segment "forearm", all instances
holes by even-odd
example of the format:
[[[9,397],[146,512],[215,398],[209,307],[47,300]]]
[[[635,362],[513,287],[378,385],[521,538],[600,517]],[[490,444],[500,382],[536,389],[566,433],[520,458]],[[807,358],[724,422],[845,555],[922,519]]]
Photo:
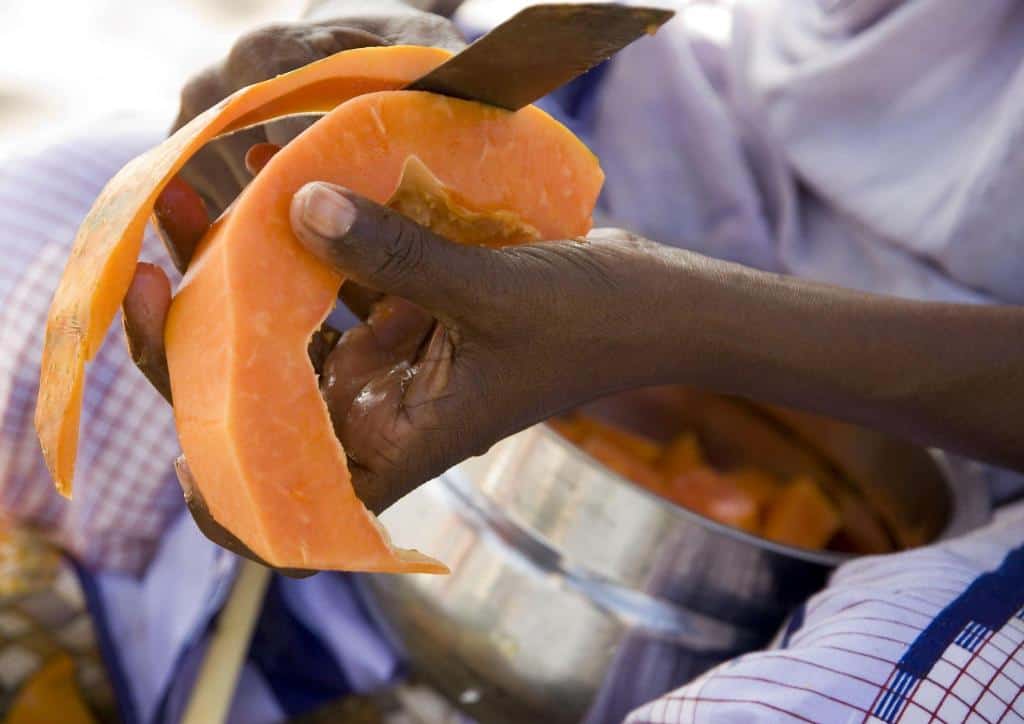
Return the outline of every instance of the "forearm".
[[[690,382],[721,391],[825,414],[1006,466],[1024,468],[1024,308],[926,303],[865,294],[793,278],[759,272],[681,252],[673,255],[667,282],[660,291],[666,309],[671,309],[670,333],[662,334],[658,354],[663,361],[657,371],[659,381]]]

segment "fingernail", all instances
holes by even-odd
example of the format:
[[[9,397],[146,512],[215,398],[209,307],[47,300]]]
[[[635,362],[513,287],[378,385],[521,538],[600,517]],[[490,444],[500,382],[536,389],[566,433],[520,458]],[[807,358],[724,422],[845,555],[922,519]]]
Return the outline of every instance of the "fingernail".
[[[304,188],[301,192],[304,196],[304,200],[301,221],[309,230],[320,236],[327,238],[339,238],[347,233],[355,220],[356,210],[353,204],[345,197],[324,184],[315,183]]]

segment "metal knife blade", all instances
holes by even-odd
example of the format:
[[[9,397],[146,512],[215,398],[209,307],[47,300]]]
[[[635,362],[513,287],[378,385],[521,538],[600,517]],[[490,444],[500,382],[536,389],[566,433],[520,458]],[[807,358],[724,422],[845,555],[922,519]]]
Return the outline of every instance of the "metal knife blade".
[[[602,62],[645,34],[652,34],[675,14],[671,10],[600,3],[578,4],[562,3],[528,7],[494,29],[424,76],[407,86],[405,90],[421,90],[484,103],[510,110],[517,110],[537,100]]]

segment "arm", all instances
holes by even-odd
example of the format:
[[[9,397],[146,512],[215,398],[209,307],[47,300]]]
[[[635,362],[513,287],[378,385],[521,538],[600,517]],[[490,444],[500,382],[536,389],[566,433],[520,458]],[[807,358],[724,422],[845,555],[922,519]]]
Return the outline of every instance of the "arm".
[[[299,234],[313,250],[364,285],[411,299],[436,315],[468,351],[489,403],[457,414],[469,423],[458,433],[471,439],[460,456],[435,466],[433,473],[517,430],[573,406],[620,389],[679,382],[816,412],[1024,471],[1024,308],[928,303],[872,295],[758,271],[642,240],[620,231],[592,232],[588,243],[564,242],[494,250],[457,247],[363,200],[354,199],[352,225],[345,233],[319,231],[297,215],[293,221]],[[394,256],[417,259],[416,268],[395,268]],[[303,191],[307,200],[327,192],[320,186]],[[460,280],[478,280],[468,295]],[[467,353],[453,345],[453,355],[465,361]]]
[[[657,294],[668,313],[655,357],[655,381],[679,381],[833,416],[877,429],[925,445],[936,446],[1005,466],[1024,470],[1024,310],[1019,307],[928,303],[861,293],[789,277],[765,273],[675,250],[666,253],[669,264]]]

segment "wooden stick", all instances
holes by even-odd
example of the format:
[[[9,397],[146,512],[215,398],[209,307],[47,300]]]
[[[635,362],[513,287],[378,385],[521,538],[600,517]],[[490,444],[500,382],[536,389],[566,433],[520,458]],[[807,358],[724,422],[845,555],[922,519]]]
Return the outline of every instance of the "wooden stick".
[[[244,559],[235,583],[224,607],[217,619],[211,641],[199,671],[191,697],[181,724],[215,724],[226,720],[251,637],[271,574],[268,568]]]

